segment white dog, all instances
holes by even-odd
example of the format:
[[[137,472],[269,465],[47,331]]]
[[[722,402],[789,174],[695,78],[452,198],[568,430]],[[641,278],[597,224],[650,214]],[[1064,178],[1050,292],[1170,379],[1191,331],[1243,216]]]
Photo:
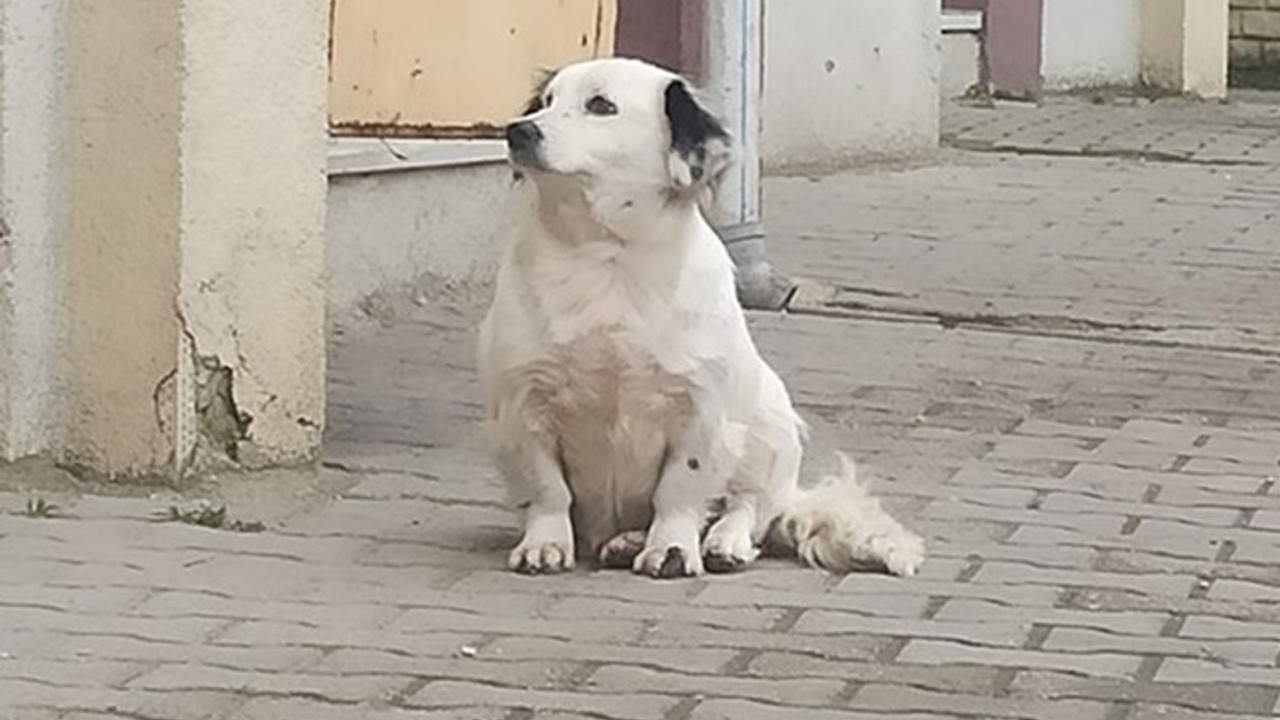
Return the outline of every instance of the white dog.
[[[794,411],[783,383],[757,353],[735,294],[734,268],[724,246],[700,212],[698,200],[730,162],[730,141],[720,124],[700,106],[680,77],[638,60],[608,59],[569,65],[550,78],[522,117],[506,127],[506,138],[525,206],[519,233],[501,265],[495,299],[481,330],[478,359],[496,458],[514,504],[524,513],[524,537],[508,558],[512,569],[530,574],[570,570],[579,554],[659,578],[736,570],[753,561],[766,541],[834,572],[870,567],[911,576],[923,560],[923,543],[861,489],[846,462],[845,473],[810,490],[797,490],[803,423]]]

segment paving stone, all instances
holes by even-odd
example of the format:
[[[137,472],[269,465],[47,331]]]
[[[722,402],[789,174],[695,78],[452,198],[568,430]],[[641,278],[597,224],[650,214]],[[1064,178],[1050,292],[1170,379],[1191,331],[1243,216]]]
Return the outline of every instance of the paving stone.
[[[1258,685],[1274,688],[1278,686],[1275,667],[1248,667],[1232,665],[1214,661],[1177,658],[1168,658],[1161,665],[1154,679],[1159,682],[1180,683],[1228,683]]]
[[[1195,577],[1127,574],[1046,568],[1041,568],[1025,564],[1002,562],[985,562],[972,579],[973,584],[1026,585],[1050,585],[1056,587],[1114,588],[1128,592],[1147,595],[1185,597],[1196,581]]]
[[[1280,643],[1280,622],[1270,623],[1259,621],[1245,621],[1210,615],[1193,615],[1186,618],[1178,634],[1184,637],[1220,640],[1246,640],[1260,638],[1267,638]]]
[[[454,632],[444,629],[437,631],[424,630],[415,632],[393,631],[348,631],[337,635],[320,628],[313,628],[292,624],[284,624],[259,621],[246,621],[234,625],[218,636],[217,644],[221,646],[240,647],[260,647],[357,648],[391,650],[434,657],[450,656],[465,646],[473,646],[481,642],[484,636],[482,632]]]
[[[897,596],[905,591],[915,592],[919,596],[960,597],[1001,601],[1011,604],[1050,606],[1056,602],[1062,589],[1048,586],[1004,586],[982,585],[951,581],[930,581],[912,578],[904,580],[854,575],[840,581],[834,592],[868,595],[878,592]]]
[[[504,708],[492,708],[470,707],[462,709],[420,710],[380,707],[375,704],[360,706],[328,704],[312,700],[295,698],[255,698],[236,710],[233,720],[342,720],[358,716],[362,720],[503,720],[510,712]]]
[[[886,647],[895,642],[894,637],[883,635],[820,635],[785,632],[756,632],[674,623],[661,623],[645,632],[637,644],[644,647],[673,648],[725,648],[748,652],[777,650],[838,660],[843,662],[871,660],[879,657]]]
[[[377,627],[400,614],[399,608],[383,605],[331,603],[327,604],[252,600],[222,597],[205,593],[177,592],[161,592],[136,605],[128,614],[153,618],[186,617],[222,618],[240,620],[248,619],[272,621],[333,629],[356,629]]]
[[[1118,502],[1091,498],[1077,494],[1061,493],[1050,493],[1044,500],[1042,506],[1046,511],[1061,512],[1079,512],[1100,513],[1139,517],[1153,517],[1172,518],[1184,523],[1221,527],[1233,527],[1240,518],[1240,510],[1236,508],[1198,507],[1173,507],[1150,503],[1134,503]]]
[[[845,682],[834,679],[808,678],[780,679],[694,675],[656,671],[640,667],[620,665],[603,665],[585,681],[584,686],[593,690],[611,693],[624,693],[635,692],[710,697],[745,698],[778,705],[797,706],[827,705],[832,698],[844,689]]]
[[[399,652],[363,649],[339,649],[325,655],[322,660],[306,667],[305,671],[310,674],[342,676],[374,674],[482,681],[503,685],[542,689],[557,689],[576,684],[584,666],[574,661],[516,660],[496,659],[472,645],[468,651],[459,647],[451,657],[427,657]]]
[[[1260,640],[1197,640],[1175,637],[1119,636],[1106,632],[1080,628],[1053,628],[1042,646],[1046,650],[1077,652],[1125,652],[1168,657],[1182,657],[1195,658],[1232,665],[1273,667],[1280,649],[1274,641]]]
[[[501,688],[485,684],[450,681],[437,681],[428,684],[405,701],[407,706],[417,708],[468,706],[483,708],[503,707],[536,710],[576,711],[621,720],[648,720],[661,716],[680,701],[676,698],[664,695],[635,693],[598,694]]]
[[[1168,620],[1167,613],[1151,612],[1117,612],[1091,611],[1057,608],[1013,606],[985,601],[954,598],[947,601],[934,618],[941,621],[954,621],[979,622],[989,621],[1002,622],[1014,621],[1052,626],[1058,629],[1072,627],[1093,628],[1120,635],[1157,635]]]
[[[1251,713],[1271,706],[1278,689],[1242,684],[1217,682],[1191,683],[1165,683],[1137,682],[1127,679],[1114,679],[1083,677],[1068,673],[1032,670],[1019,672],[1009,686],[1009,694],[1050,700],[1070,698],[1135,703],[1139,708],[1150,704],[1159,707],[1179,706],[1199,712],[1234,713]]]
[[[699,703],[690,716],[690,720],[739,720],[745,718],[756,720],[790,720],[796,717],[796,710],[747,700],[712,699]],[[881,713],[828,709],[806,709],[803,716],[808,720],[877,720],[884,717]],[[895,714],[893,720],[939,720],[955,717],[949,714],[911,713]]]
[[[130,680],[127,687],[157,691],[191,690],[264,693],[318,697],[331,702],[358,702],[389,698],[397,689],[407,686],[411,679],[407,676],[373,675],[368,674],[339,676],[283,672],[279,673],[253,672],[194,664],[169,664]]]
[[[1209,594],[1215,599],[1243,601],[1253,603],[1264,603],[1273,604],[1280,603],[1280,584],[1272,585],[1236,580],[1219,580],[1214,582]]]
[[[763,607],[764,603],[757,603],[752,606],[727,608],[692,605],[664,605],[622,601],[599,597],[567,597],[552,604],[542,610],[540,614],[549,619],[655,621],[670,621],[706,624],[711,626],[746,630],[765,630],[776,624],[786,611],[780,608]]]
[[[124,690],[116,688],[51,685],[44,681],[0,680],[0,698],[14,698],[12,707],[18,711],[15,720],[26,720],[28,712],[56,711],[58,715],[80,712],[93,714],[107,708],[114,716],[129,715],[177,720],[207,720],[225,715],[243,704],[244,698],[239,692],[194,690],[183,692],[159,692],[144,690]]]
[[[835,634],[856,633],[890,635],[917,638],[940,638],[996,647],[1019,647],[1026,638],[1031,625],[1017,622],[947,622],[919,619],[904,619],[888,617],[869,617],[848,613],[818,610],[809,610],[802,615],[794,628],[796,633]]]
[[[803,678],[822,677],[850,681],[897,683],[950,692],[994,693],[1002,672],[1001,668],[994,666],[962,665],[957,664],[936,667],[895,663],[852,661],[836,656],[817,657],[806,654],[765,651],[750,661],[748,671],[754,675],[777,678]]]
[[[858,690],[850,704],[852,708],[888,712],[908,711],[938,713],[953,713],[964,716],[1034,718],[1038,720],[1077,720],[1087,718],[1101,720],[1107,716],[1111,706],[1105,702],[1059,699],[1051,701],[1012,697],[994,698],[955,692],[940,692],[893,684],[869,684]]]
[[[481,615],[442,608],[415,608],[406,611],[385,628],[392,633],[438,632],[446,630],[460,632],[532,635],[554,638],[587,638],[601,642],[623,641],[638,636],[644,626],[641,619],[600,620],[596,619],[571,620],[535,617],[528,614],[524,616]]]
[[[917,594],[872,594],[788,592],[783,590],[756,590],[746,594],[739,587],[714,584],[709,586],[690,601],[695,604],[715,607],[738,606],[827,609],[879,617],[896,617],[901,618],[918,617],[926,610],[929,597]]]
[[[108,687],[115,686],[149,668],[150,663],[77,657],[58,660],[34,659],[26,657],[0,660],[0,678],[10,680],[21,680],[33,682],[44,682],[54,686]]]
[[[1092,567],[1098,552],[1088,547],[1058,546],[1054,547],[1038,546],[1032,547],[1002,544],[955,544],[934,542],[929,548],[931,557],[958,557],[983,561],[997,560],[1019,562],[1042,567],[1056,567],[1081,569]]]
[[[912,639],[896,658],[897,662],[940,665],[956,663],[1060,670],[1102,677],[1129,677],[1136,671],[1141,663],[1141,656],[1116,653],[1095,653],[1087,655],[1076,655],[1017,649],[978,647],[942,640]]]
[[[1172,705],[1151,704],[1135,708],[1134,712],[1129,716],[1129,720],[1218,720],[1224,716],[1216,712],[1203,712]],[[1275,714],[1262,715],[1258,714],[1232,714],[1229,720],[1274,720]]]
[[[61,635],[28,633],[36,639],[25,652],[10,654],[24,662],[34,659],[63,660],[114,660],[144,663],[202,663],[221,667],[238,668],[251,671],[275,672],[299,668],[314,662],[324,654],[319,648],[277,646],[264,644],[244,645],[229,645],[202,643],[157,642],[120,634],[95,634]]]
[[[502,637],[486,645],[477,656],[486,659],[524,660],[528,659],[569,660],[640,665],[657,669],[709,674],[717,671],[737,655],[733,650],[713,648],[669,648],[630,646],[611,644],[595,644],[580,640],[572,642],[550,638],[522,637]]]

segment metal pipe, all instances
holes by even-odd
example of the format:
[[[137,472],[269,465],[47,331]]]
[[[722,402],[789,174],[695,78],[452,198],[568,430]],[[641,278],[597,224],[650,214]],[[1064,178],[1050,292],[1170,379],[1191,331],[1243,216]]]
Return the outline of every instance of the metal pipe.
[[[795,291],[794,283],[777,273],[768,262],[761,216],[760,160],[759,151],[763,65],[763,0],[703,0],[702,88],[738,144],[735,163],[728,171],[708,209],[738,269],[738,296],[744,307],[775,310],[784,308]]]

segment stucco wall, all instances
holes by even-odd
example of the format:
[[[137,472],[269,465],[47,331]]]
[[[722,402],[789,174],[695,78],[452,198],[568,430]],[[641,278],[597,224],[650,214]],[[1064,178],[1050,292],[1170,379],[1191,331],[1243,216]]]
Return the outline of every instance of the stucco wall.
[[[511,197],[511,170],[503,161],[404,171],[334,175],[330,181],[327,229],[327,298],[331,314],[344,314],[372,293],[409,291],[422,278],[480,285],[492,280],[509,219],[508,202]]]
[[[53,0],[42,2],[0,0],[0,460],[48,450],[57,440],[60,399],[56,376],[59,362],[62,297],[60,291],[61,255],[59,242],[64,230],[60,66],[63,60],[62,28],[65,18],[63,3]]]
[[[253,417],[239,460],[255,466],[307,460],[318,448],[324,415],[324,230],[326,182],[327,3],[248,0],[189,3],[182,19],[186,31],[181,144],[181,247],[179,300],[193,352],[232,370],[237,409]]]
[[[175,370],[180,327],[174,304],[178,279],[179,176],[178,171],[180,19],[177,4],[135,0],[114,0],[110,3],[72,3],[68,26],[68,114],[69,230],[67,239],[68,355],[67,461],[111,475],[139,475],[161,472],[171,458],[174,438],[152,398],[161,379]]]
[[[1135,84],[1139,74],[1140,21],[1138,0],[1044,0],[1042,71],[1045,89],[1056,90],[1091,86]]]
[[[873,159],[927,153],[936,147],[938,132],[940,65],[938,0],[773,0],[765,5],[764,75],[761,152],[766,171],[835,168]]]
[[[1206,98],[1222,98],[1226,96],[1228,37],[1228,0],[1141,0],[1141,77],[1145,83]]]
[[[65,271],[53,284],[66,286],[66,358],[59,368],[67,390],[62,459],[95,473],[117,477],[183,475],[196,461],[229,458],[251,466],[293,462],[314,457],[323,427],[324,363],[323,233],[326,186],[326,6],[312,3],[303,11],[283,0],[226,0],[216,3],[156,3],[148,0],[68,4],[65,135],[67,178]]]

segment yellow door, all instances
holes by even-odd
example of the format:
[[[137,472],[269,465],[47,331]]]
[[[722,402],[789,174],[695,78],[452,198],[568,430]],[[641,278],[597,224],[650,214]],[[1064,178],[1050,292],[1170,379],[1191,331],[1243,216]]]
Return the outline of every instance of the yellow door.
[[[572,61],[613,54],[617,0],[333,0],[329,107],[331,128],[338,134],[484,137],[497,135],[501,127],[517,113],[527,99],[542,70],[553,69]]]

